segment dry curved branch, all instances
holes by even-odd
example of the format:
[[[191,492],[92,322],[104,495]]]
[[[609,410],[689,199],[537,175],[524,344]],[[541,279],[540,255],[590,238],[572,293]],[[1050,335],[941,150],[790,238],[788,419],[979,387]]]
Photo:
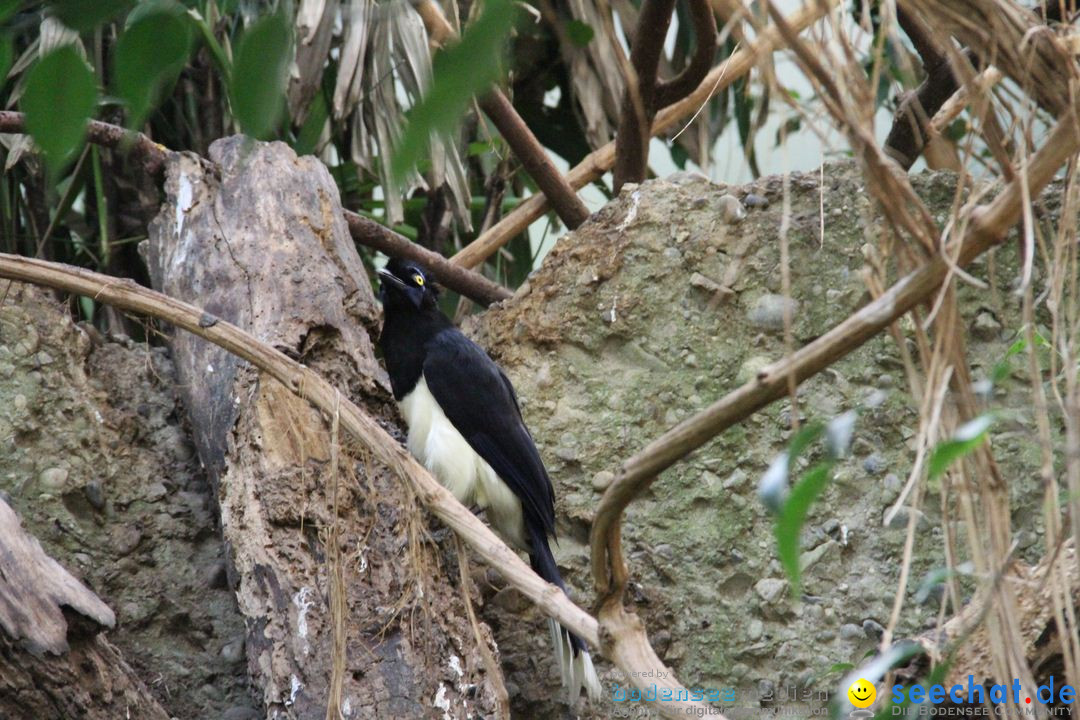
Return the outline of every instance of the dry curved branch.
[[[946,278],[951,267],[942,255],[947,254],[961,267],[991,247],[1003,241],[1008,230],[1020,220],[1023,207],[1023,183],[1034,196],[1048,184],[1059,167],[1080,151],[1080,125],[1077,121],[1078,104],[1064,114],[1027,166],[993,201],[972,211],[966,233],[917,270],[907,275],[878,298],[811,343],[763,369],[756,378],[724,396],[703,411],[676,425],[625,462],[599,503],[591,534],[593,577],[603,604],[621,596],[627,572],[621,550],[621,516],[627,505],[653,482],[659,473],[724,430],[786,394],[790,377],[801,383],[859,347],[917,305],[929,299]]]
[[[420,262],[430,269],[443,285],[486,306],[510,297],[512,293],[504,287],[469,269],[450,262],[439,254],[432,252],[377,222],[346,210],[344,214],[352,237],[360,244],[393,256]],[[129,152],[139,160],[144,170],[153,177],[159,177],[167,159],[174,152],[145,136],[108,123],[92,120],[87,124],[87,139],[94,144]],[[21,112],[0,111],[0,133],[25,133],[25,117]]]
[[[646,689],[646,682],[640,671],[664,668],[649,646],[640,624],[609,613],[603,625],[569,599],[561,589],[539,578],[525,562],[464,506],[378,424],[319,375],[241,329],[198,308],[136,284],[129,279],[121,279],[57,263],[0,253],[0,278],[42,285],[89,297],[114,307],[163,320],[205,339],[247,361],[317,407],[328,418],[337,418],[340,426],[372,450],[372,455],[410,485],[419,500],[535,605],[613,660],[640,689]],[[686,700],[657,704],[662,715],[683,718],[691,707],[702,713],[705,704]],[[677,691],[683,688],[672,678],[667,685]]]
[[[717,92],[727,87],[750,70],[760,58],[773,52],[783,44],[777,28],[770,26],[726,60],[712,69],[693,92],[682,100],[659,111],[652,125],[652,136],[666,132],[683,119],[693,114]],[[531,223],[543,216],[550,208],[547,198],[540,193],[530,197],[488,230],[451,258],[450,262],[469,268],[476,268],[513,237],[525,231]],[[615,164],[615,143],[611,142],[589,154],[567,174],[567,180],[573,188],[578,189],[598,179]],[[797,32],[801,32],[814,23],[838,4],[839,0],[810,0],[788,16],[788,24]]]
[[[658,83],[656,89],[656,107],[662,108],[676,102],[689,94],[700,84],[711,67],[717,50],[717,29],[716,18],[708,0],[690,0],[690,9],[696,45],[694,54],[689,64],[674,78]]]

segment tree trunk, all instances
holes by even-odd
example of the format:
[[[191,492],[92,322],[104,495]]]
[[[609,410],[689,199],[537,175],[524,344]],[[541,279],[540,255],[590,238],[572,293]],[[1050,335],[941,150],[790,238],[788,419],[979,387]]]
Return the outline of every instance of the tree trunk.
[[[44,551],[38,541],[23,529],[15,512],[0,498],[0,630],[0,717],[11,719],[83,718],[87,720],[109,720],[126,716],[162,720],[169,717],[113,645],[106,640],[102,631],[115,625],[115,613],[91,591]]]
[[[332,423],[274,381],[196,337],[179,332],[171,343],[198,450],[215,483],[240,609],[248,620],[248,665],[254,684],[262,689],[268,716],[305,718],[342,717],[463,717],[479,712],[490,716],[506,703],[501,674],[486,672],[480,642],[493,647],[487,627],[470,625],[460,592],[440,570],[440,550],[429,541],[425,517],[399,481],[365,456],[363,448],[342,447],[338,463]],[[313,368],[390,425],[395,417],[385,375],[374,358],[371,334],[378,326],[379,309],[342,217],[338,191],[326,168],[313,157],[297,158],[288,146],[228,138],[211,145],[212,166],[191,156],[175,156],[167,169],[167,201],[150,228],[148,262],[155,287],[171,296],[205,305],[210,324],[219,317],[240,326]]]

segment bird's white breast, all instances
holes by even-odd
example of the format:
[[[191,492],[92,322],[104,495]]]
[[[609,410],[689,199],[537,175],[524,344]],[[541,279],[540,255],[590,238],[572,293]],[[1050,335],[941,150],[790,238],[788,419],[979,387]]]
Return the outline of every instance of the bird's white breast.
[[[475,504],[488,510],[488,516],[494,526],[510,541],[523,550],[528,550],[522,519],[521,502],[513,492],[498,476],[488,463],[474,451],[467,441],[453,425],[430,391],[425,379],[422,375],[415,388],[398,403],[408,426],[408,446],[413,455],[461,502],[467,506]]]

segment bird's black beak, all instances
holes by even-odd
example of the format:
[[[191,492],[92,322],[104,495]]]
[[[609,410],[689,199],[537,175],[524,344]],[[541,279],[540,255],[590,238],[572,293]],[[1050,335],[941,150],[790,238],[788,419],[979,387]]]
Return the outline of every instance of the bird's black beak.
[[[397,290],[410,300],[419,309],[423,300],[424,292],[422,288],[417,288],[411,287],[389,271],[382,269],[378,271],[381,282],[381,286],[379,296],[380,300],[385,304],[387,300],[388,291],[392,288]]]

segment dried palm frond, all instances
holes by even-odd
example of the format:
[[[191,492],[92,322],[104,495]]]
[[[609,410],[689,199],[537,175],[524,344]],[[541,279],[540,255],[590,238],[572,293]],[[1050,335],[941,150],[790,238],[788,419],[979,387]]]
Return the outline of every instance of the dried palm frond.
[[[380,3],[370,0],[352,0],[336,10],[338,27],[330,55],[337,54],[337,77],[334,87],[331,112],[334,120],[347,122],[352,131],[350,156],[360,171],[378,175],[383,188],[393,187],[387,161],[400,137],[406,111],[420,99],[430,86],[432,75],[432,61],[428,36],[420,16],[408,3],[395,1]],[[426,180],[415,172],[398,184],[399,192],[386,192],[386,223],[395,224],[403,220],[402,196],[418,188],[431,189],[447,186],[456,219],[467,232],[471,230],[469,207],[471,193],[460,150],[455,143],[433,137],[431,143],[431,164]],[[315,12],[314,6],[304,22],[311,22]],[[319,0],[307,0],[313,5],[322,4]]]

